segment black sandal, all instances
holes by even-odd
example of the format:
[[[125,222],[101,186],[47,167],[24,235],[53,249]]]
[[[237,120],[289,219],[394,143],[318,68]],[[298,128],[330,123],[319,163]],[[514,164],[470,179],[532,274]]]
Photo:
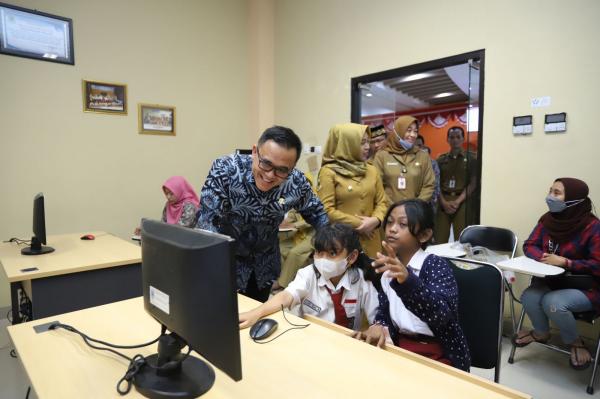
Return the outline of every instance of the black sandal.
[[[549,337],[542,339],[537,338],[534,334],[534,330],[530,330],[528,333],[520,337],[516,334],[514,335],[512,339],[512,343],[517,347],[521,348],[526,346],[534,342],[546,344],[544,343],[548,343]],[[520,342],[522,343],[517,342],[517,339],[522,339],[527,337],[529,336],[534,340],[527,342]]]
[[[570,355],[569,359],[569,363],[572,368],[576,370],[583,370],[587,369],[590,365],[591,363],[591,359],[582,364],[574,364],[572,360],[572,356]],[[571,346],[571,350],[576,349],[574,350],[575,358],[576,362],[579,363],[579,359],[578,352],[579,349],[585,349],[591,357],[591,354],[587,349],[583,343],[579,344],[572,344]]]

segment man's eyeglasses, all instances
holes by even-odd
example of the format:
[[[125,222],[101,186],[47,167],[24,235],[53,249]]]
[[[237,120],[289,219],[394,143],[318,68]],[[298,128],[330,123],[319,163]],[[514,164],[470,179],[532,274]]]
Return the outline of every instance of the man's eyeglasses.
[[[291,171],[291,170],[286,167],[282,167],[274,166],[270,161],[266,160],[261,157],[257,147],[256,152],[257,150],[258,165],[260,169],[266,172],[274,171],[274,174],[278,177],[283,179],[287,178]]]

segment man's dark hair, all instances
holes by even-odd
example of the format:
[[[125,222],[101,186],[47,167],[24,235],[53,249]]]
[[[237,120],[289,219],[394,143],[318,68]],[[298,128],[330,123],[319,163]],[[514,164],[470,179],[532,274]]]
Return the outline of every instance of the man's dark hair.
[[[287,149],[296,149],[296,160],[297,162],[301,154],[302,148],[302,144],[300,138],[296,135],[292,129],[282,126],[275,125],[265,130],[260,137],[258,141],[259,148],[264,143],[269,140],[273,141],[279,145]]]
[[[449,137],[449,135],[451,131],[460,131],[462,138],[464,138],[465,137],[464,130],[462,127],[458,126],[453,126],[455,127],[450,127],[447,132],[447,140]]]

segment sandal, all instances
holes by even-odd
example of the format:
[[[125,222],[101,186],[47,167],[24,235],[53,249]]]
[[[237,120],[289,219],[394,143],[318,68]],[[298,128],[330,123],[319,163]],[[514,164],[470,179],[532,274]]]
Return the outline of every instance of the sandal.
[[[579,357],[578,353],[579,349],[583,349],[588,352],[591,358],[591,355],[583,343],[579,343],[581,344],[572,344],[571,346],[571,350],[572,352],[574,348],[574,351],[575,359],[578,364],[573,363],[572,358],[572,356],[569,357],[569,363],[572,368],[576,370],[582,370],[586,369],[590,366],[591,362],[591,359],[587,360],[585,363],[579,364]]]
[[[524,335],[519,337],[518,334],[515,334],[512,339],[512,343],[517,347],[524,347],[534,342],[540,343],[544,344],[548,342],[549,338],[549,337],[542,339],[537,338],[534,334],[534,330],[530,330],[527,334]],[[531,337],[533,341],[525,342],[517,342],[517,339],[522,339],[527,337]]]

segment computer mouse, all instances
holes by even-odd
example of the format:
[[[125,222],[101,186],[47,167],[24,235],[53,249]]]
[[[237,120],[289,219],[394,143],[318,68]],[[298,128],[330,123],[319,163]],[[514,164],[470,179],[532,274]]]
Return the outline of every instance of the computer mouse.
[[[266,318],[265,319],[261,319],[256,322],[250,329],[249,333],[251,338],[255,340],[261,340],[265,339],[271,335],[277,328],[278,322],[272,319]]]
[[[79,238],[82,240],[94,240],[95,238],[95,236],[91,234],[86,234],[82,236]]]

